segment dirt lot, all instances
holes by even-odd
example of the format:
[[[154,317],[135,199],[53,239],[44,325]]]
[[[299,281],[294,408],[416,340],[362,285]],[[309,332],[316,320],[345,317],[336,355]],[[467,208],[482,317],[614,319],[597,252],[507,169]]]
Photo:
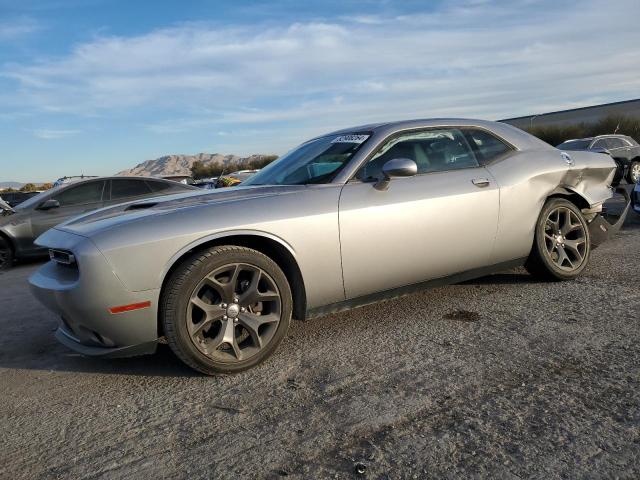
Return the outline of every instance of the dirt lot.
[[[74,355],[54,340],[55,318],[36,303],[26,288],[26,279],[38,265],[21,266],[0,277],[0,478],[210,478],[214,477],[291,478],[458,478],[467,477],[513,478],[640,477],[640,217],[632,213],[627,226],[616,239],[597,249],[583,278],[569,283],[536,283],[520,269],[460,285],[442,288],[304,323],[296,322],[280,349],[266,365],[233,377],[206,378],[182,366],[165,346],[154,356],[125,360],[95,360]]]

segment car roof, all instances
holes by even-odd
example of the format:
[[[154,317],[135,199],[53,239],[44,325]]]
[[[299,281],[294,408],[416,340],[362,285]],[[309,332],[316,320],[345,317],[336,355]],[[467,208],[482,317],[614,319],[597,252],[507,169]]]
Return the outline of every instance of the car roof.
[[[489,127],[494,127],[500,123],[486,120],[463,118],[455,118],[436,118],[414,119],[396,121],[380,123],[374,123],[347,128],[342,129],[328,133],[327,135],[339,134],[370,131],[375,132],[383,130],[396,129],[400,130],[404,129],[446,125],[473,125]]]
[[[485,129],[497,135],[506,140],[518,149],[527,148],[549,148],[550,146],[541,140],[529,134],[522,130],[505,123],[478,119],[460,118],[432,118],[428,119],[421,119],[405,120],[382,123],[375,123],[347,128],[342,129],[318,136],[308,141],[328,136],[352,133],[368,132],[377,137],[391,135],[404,130],[416,129],[434,127],[461,127],[480,128]]]
[[[99,176],[97,177],[88,177],[84,179],[73,182],[68,183],[60,184],[60,186],[74,185],[91,181],[100,181],[116,179],[144,180],[150,180],[173,184],[186,185],[186,184],[172,180],[159,177],[135,176]]]
[[[610,137],[627,139],[632,138],[626,135],[620,134],[601,134],[603,135],[599,135],[591,137],[587,137],[575,139],[566,140],[562,143],[577,141],[591,141],[596,139],[605,138],[612,138]]]
[[[593,138],[595,139],[604,138],[602,137],[609,138],[615,138],[630,139],[631,137],[626,135],[620,134],[602,134],[604,135],[599,135]]]

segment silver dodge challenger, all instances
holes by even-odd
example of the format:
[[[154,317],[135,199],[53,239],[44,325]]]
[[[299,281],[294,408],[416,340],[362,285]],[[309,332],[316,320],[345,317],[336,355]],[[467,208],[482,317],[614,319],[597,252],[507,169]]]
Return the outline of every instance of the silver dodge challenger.
[[[592,249],[620,228],[629,206],[613,225],[601,215],[603,202],[612,196],[616,165],[608,154],[561,151],[510,125],[485,121],[454,119],[434,119],[375,124],[346,129],[308,140],[236,188],[180,194],[125,203],[71,219],[39,236],[37,244],[48,249],[51,260],[29,278],[35,296],[60,317],[57,340],[84,355],[119,357],[153,353],[159,342],[167,342],[176,355],[190,367],[207,374],[240,372],[265,360],[285,337],[291,318],[305,319],[378,301],[427,287],[463,281],[523,264],[532,275],[552,281],[573,279],[586,268]]]

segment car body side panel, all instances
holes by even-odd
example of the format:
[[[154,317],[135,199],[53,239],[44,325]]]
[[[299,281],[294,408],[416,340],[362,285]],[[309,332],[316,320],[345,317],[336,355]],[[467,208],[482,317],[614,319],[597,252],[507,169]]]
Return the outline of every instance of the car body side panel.
[[[338,229],[338,201],[341,185],[322,185],[292,188],[277,195],[261,195],[230,204],[223,201],[206,204],[194,204],[159,214],[150,210],[133,211],[129,214],[137,220],[127,225],[125,237],[119,227],[107,228],[92,239],[130,291],[142,291],[160,288],[167,271],[181,255],[209,240],[241,234],[251,234],[279,240],[294,256],[303,276],[307,293],[307,306],[312,307],[344,300]],[[68,224],[59,228],[74,231],[73,225]],[[238,190],[230,191],[229,195],[237,194]]]
[[[3,216],[0,217],[0,232],[9,239],[16,252],[16,257],[27,256],[35,252],[36,253],[42,250],[33,244],[34,235],[31,226],[30,218],[21,212]]]
[[[535,224],[544,203],[548,197],[560,191],[577,193],[592,207],[596,207],[612,196],[612,191],[608,187],[615,172],[615,164],[609,156],[600,154],[581,152],[569,152],[571,158],[575,163],[572,167],[567,164],[558,150],[528,150],[515,153],[509,157],[488,166],[500,187],[500,216],[497,236],[492,257],[492,263],[499,263],[527,256],[532,248]]]
[[[379,191],[370,183],[351,183],[344,186],[340,202],[340,226],[345,288],[348,299],[441,277],[488,265],[496,233],[499,205],[499,193],[495,182],[485,168],[480,167],[423,174],[408,178],[393,178],[387,191]],[[471,180],[485,178],[491,181],[487,187],[477,187]]]

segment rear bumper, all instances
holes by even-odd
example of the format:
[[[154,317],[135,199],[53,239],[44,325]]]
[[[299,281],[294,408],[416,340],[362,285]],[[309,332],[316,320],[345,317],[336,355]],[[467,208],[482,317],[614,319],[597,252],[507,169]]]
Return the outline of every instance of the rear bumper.
[[[47,246],[71,251],[77,259],[77,268],[64,267],[52,261],[45,264],[30,277],[29,281],[32,292],[39,301],[58,316],[60,320],[56,338],[66,346],[84,355],[110,357],[130,356],[154,352],[158,338],[157,309],[159,290],[136,292],[127,290],[99,250],[86,238],[59,231],[46,236]],[[144,308],[112,314],[112,307],[143,303]]]
[[[596,247],[608,240],[613,236],[618,233],[624,223],[631,204],[631,198],[625,187],[617,187],[616,192],[621,194],[625,200],[625,205],[621,214],[613,223],[611,223],[601,215],[597,215],[589,225],[589,228],[592,247]]]

